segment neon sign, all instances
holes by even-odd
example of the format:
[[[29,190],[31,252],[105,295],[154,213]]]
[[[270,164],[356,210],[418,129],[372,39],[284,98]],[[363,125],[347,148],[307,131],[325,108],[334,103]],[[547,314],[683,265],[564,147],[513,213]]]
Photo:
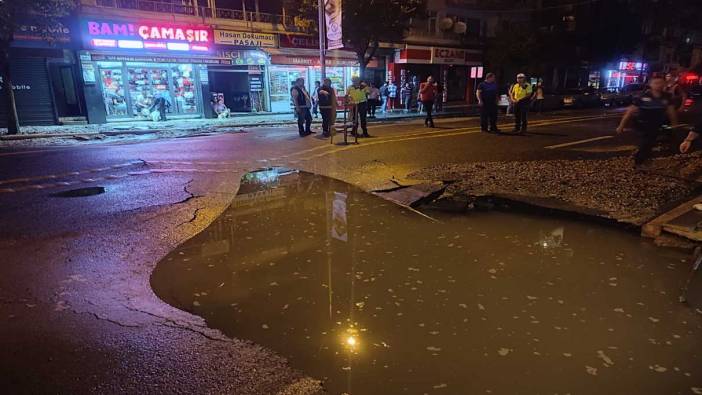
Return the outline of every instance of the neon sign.
[[[181,52],[188,51],[209,52],[214,38],[211,28],[202,26],[172,25],[153,22],[137,22],[139,23],[107,20],[95,20],[91,19],[82,21],[82,30],[84,41],[88,47],[97,48],[144,49],[151,51],[176,51]]]

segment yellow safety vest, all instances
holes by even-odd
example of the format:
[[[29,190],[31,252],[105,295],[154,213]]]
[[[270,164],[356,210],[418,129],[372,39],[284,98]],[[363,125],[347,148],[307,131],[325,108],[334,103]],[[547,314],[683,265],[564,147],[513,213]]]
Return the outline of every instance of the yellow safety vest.
[[[511,91],[514,98],[518,101],[519,101],[532,95],[532,88],[531,84],[527,84],[526,87],[521,87],[523,86],[517,83],[512,86],[512,90]]]
[[[356,88],[353,85],[349,87],[347,91],[350,98],[353,104],[357,104],[359,103],[366,102],[367,100],[367,89],[360,88]]]

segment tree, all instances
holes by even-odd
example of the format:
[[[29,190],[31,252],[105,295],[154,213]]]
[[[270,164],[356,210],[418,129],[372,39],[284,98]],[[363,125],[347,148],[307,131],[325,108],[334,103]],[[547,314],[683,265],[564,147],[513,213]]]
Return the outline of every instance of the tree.
[[[46,41],[51,41],[51,37],[47,32],[48,27],[60,24],[59,18],[66,16],[75,8],[76,4],[75,0],[0,0],[0,78],[2,82],[2,89],[5,95],[7,107],[8,134],[16,134],[19,130],[19,126],[10,68],[10,48],[14,40],[14,35],[18,25],[18,18],[21,16],[29,20],[43,32],[43,36]]]
[[[360,66],[360,74],[364,75],[366,67],[376,54],[381,41],[392,42],[401,42],[410,26],[413,17],[420,15],[424,12],[426,0],[348,0],[343,2],[343,13],[342,26],[345,42],[356,53]],[[296,11],[301,15],[305,16],[311,20],[316,20],[318,0],[285,0],[286,8]]]

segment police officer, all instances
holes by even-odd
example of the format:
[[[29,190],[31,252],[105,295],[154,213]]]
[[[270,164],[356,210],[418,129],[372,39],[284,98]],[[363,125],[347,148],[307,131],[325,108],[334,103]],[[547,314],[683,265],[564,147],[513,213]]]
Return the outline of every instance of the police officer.
[[[675,127],[677,124],[677,112],[673,103],[671,96],[665,92],[665,82],[663,78],[659,76],[653,76],[649,82],[649,89],[627,109],[617,129],[617,133],[621,133],[632,118],[636,117],[634,125],[640,139],[638,150],[634,157],[635,165],[638,166],[649,160],[662,127],[670,122],[671,126]]]
[[[359,117],[360,119],[360,125],[363,132],[363,137],[370,137],[367,130],[368,88],[362,84],[359,77],[352,77],[352,85],[347,90],[346,98],[351,107],[351,113],[353,121],[353,135],[356,136],[357,134],[359,123]]]
[[[526,80],[526,76],[522,73],[517,74],[517,82],[510,88],[509,95],[514,108],[515,122],[515,127],[514,132],[520,134],[526,133],[527,129],[527,116],[533,93],[532,86]]]

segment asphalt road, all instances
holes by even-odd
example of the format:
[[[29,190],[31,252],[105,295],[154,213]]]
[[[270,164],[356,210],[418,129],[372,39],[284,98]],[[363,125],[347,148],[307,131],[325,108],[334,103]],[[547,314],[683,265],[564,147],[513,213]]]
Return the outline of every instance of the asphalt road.
[[[338,178],[369,190],[381,188],[423,167],[445,162],[536,160],[592,157],[624,154],[632,148],[632,136],[611,138],[620,114],[599,109],[534,116],[527,136],[483,134],[473,118],[437,120],[437,129],[424,128],[421,120],[397,122],[371,126],[372,139],[361,139],[360,145],[333,145],[317,137],[299,138],[294,127],[253,128],[241,133],[124,144],[110,144],[0,150],[0,318],[0,387],[11,392],[42,392],[71,393],[93,392],[246,393],[315,393],[320,384],[289,367],[284,358],[244,340],[230,339],[206,326],[202,319],[166,305],[153,294],[148,280],[157,261],[203,229],[225,210],[237,191],[241,176],[249,170],[272,165],[288,166]],[[55,197],[51,194],[69,189],[103,186],[106,193],[80,198]],[[511,130],[509,119],[503,120],[502,130]]]

